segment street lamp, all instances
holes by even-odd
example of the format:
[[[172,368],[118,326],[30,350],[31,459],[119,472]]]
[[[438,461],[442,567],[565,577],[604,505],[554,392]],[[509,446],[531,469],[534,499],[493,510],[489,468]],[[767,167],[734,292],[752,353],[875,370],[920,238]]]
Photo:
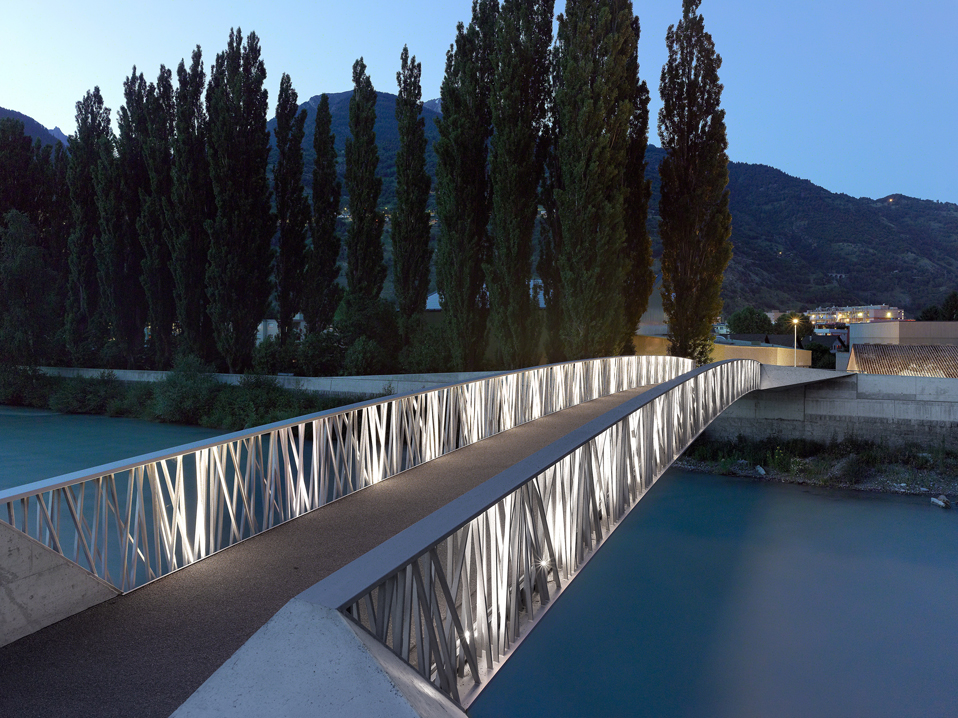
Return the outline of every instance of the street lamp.
[[[799,322],[799,318],[793,318],[794,336],[793,361],[793,368],[797,366],[797,327]]]

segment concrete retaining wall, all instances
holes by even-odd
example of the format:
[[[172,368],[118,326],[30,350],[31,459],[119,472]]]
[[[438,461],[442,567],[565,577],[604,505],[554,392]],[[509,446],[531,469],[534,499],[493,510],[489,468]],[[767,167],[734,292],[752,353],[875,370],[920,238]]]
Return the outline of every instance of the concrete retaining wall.
[[[798,367],[811,367],[812,355],[810,350],[796,350],[792,348],[773,346],[756,346],[719,344],[713,344],[712,361],[720,361],[732,359],[753,359],[767,365],[790,367],[796,362]],[[661,336],[634,335],[633,340],[636,355],[663,356],[668,355],[669,343],[667,337]]]
[[[930,448],[943,445],[958,451],[958,380],[948,379],[851,374],[841,378],[789,388],[759,390],[741,398],[709,426],[705,433],[708,438],[730,440],[740,435],[753,439],[775,437],[808,439],[825,443],[850,437],[897,445],[912,443]]]
[[[63,557],[0,520],[0,647],[119,594],[117,590]]]
[[[390,375],[344,377],[307,377],[279,376],[273,377],[282,387],[333,395],[354,395],[358,397],[369,397],[387,394],[399,394],[421,391],[436,387],[483,377],[497,372],[462,372],[453,373]],[[160,371],[114,370],[113,374],[121,381],[139,382],[144,381],[149,382],[162,381],[169,373]],[[91,378],[99,376],[103,370],[99,369],[42,367],[41,371],[50,375],[72,377],[77,376]],[[238,384],[243,376],[235,374],[213,374],[221,383]]]

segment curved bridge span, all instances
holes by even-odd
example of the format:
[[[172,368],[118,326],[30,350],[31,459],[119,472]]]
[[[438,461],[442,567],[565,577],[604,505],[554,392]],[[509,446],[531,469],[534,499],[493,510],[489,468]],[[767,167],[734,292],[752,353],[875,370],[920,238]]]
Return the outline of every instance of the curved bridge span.
[[[278,608],[283,610],[247,644],[252,647],[286,611],[331,611],[384,667],[394,686],[406,681],[408,692],[431,696],[454,712],[469,701],[602,541],[687,445],[732,402],[760,386],[760,367],[755,361],[734,360],[696,369],[686,360],[662,357],[624,357],[536,368],[326,412],[63,477],[0,494],[0,520],[123,592],[148,584],[117,603],[157,603],[159,611],[177,584],[197,584],[197,570],[215,582],[217,566],[237,564],[237,557],[297,536],[330,516],[342,515],[341,535],[298,537],[328,564],[317,583],[289,583],[279,606],[266,604],[252,627],[209,660],[216,662],[169,695],[166,709],[151,695],[154,715],[168,715]],[[110,608],[99,606],[0,650],[0,668],[23,665],[23,646],[57,645],[58,635],[94,612],[109,622]],[[210,706],[232,690],[220,670],[177,713],[211,715]],[[350,508],[378,497],[408,518],[388,531],[364,509],[350,516]],[[242,715],[243,694],[250,700],[251,715],[263,708],[258,691],[283,691],[281,679],[237,691],[222,714]],[[396,503],[407,484],[421,495],[417,513]],[[245,646],[230,659],[234,682],[249,657]],[[220,551],[188,572],[177,570]],[[244,540],[277,526],[254,541]]]

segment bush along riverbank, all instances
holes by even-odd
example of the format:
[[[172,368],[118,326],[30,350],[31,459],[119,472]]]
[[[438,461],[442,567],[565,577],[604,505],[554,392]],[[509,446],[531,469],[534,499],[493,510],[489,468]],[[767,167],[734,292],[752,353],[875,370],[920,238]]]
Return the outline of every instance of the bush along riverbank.
[[[192,357],[179,360],[163,382],[122,382],[111,371],[104,371],[94,378],[48,376],[37,370],[19,367],[0,366],[0,404],[46,409],[69,414],[99,414],[161,422],[196,425],[234,431],[343,406],[358,401],[356,396],[331,396],[280,387],[273,377],[258,375],[244,375],[238,385],[221,384],[202,363]]]
[[[830,487],[934,496],[944,494],[954,498],[958,495],[958,451],[953,447],[941,445],[929,449],[913,445],[896,447],[854,438],[824,444],[800,439],[786,440],[782,439],[750,440],[740,436],[735,442],[715,441],[700,436],[673,465],[688,470]]]

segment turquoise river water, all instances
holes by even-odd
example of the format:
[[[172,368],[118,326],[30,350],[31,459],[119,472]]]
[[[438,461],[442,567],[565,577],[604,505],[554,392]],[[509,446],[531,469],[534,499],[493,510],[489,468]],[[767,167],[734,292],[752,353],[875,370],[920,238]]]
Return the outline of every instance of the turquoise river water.
[[[932,507],[927,498],[814,489],[669,470],[591,560],[470,707],[471,718],[522,716],[678,716],[737,717],[958,716],[958,512]]]
[[[468,711],[472,718],[523,716],[775,716],[958,716],[958,512],[933,508],[926,498],[822,490],[669,470],[633,510],[489,683]],[[0,407],[0,489],[214,436],[218,431],[95,416],[74,416]]]

